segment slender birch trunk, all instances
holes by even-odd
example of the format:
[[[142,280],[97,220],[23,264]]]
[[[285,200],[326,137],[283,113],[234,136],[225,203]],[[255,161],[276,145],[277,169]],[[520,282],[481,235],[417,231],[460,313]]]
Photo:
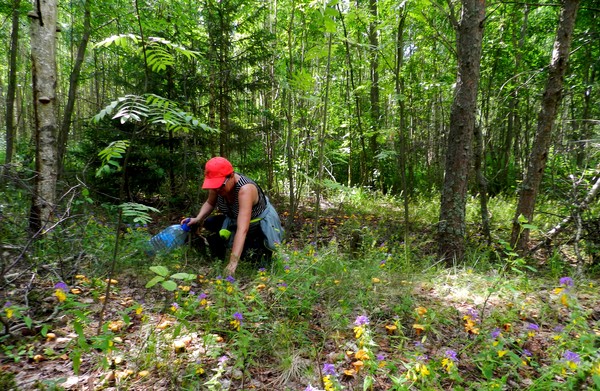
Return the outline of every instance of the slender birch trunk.
[[[55,207],[56,195],[57,169],[57,145],[56,138],[58,126],[57,117],[57,97],[56,93],[57,83],[56,53],[57,13],[57,0],[39,0],[34,3],[34,9],[29,15],[31,22],[31,47],[33,90],[33,103],[35,123],[36,173],[33,197],[30,214],[30,229],[32,233],[36,233],[44,228],[51,220]]]

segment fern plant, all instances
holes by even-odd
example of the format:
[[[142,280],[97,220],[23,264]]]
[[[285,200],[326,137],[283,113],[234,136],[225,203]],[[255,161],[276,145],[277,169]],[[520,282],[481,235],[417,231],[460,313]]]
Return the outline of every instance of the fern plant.
[[[200,53],[188,49],[180,45],[175,44],[161,37],[148,37],[145,42],[141,37],[134,34],[122,34],[111,36],[96,44],[96,48],[115,46],[127,49],[133,49],[138,55],[145,51],[147,64],[154,72],[160,72],[166,70],[167,67],[174,66],[176,62],[175,55],[178,54],[183,55],[189,59],[197,57]]]
[[[188,132],[192,129],[199,128],[209,133],[218,133],[218,131],[201,122],[195,115],[179,108],[176,102],[160,96],[153,94],[136,95],[130,94],[118,98],[109,104],[91,119],[95,124],[110,116],[111,119],[119,119],[121,123],[125,123],[129,122],[133,123],[146,122],[150,124],[160,125],[161,124],[165,126],[167,130]]]
[[[200,128],[206,132],[213,133],[218,131],[203,123],[193,114],[178,107],[177,103],[171,100],[155,94],[145,94],[141,95],[129,94],[120,97],[110,103],[92,119],[96,123],[109,116],[113,119],[119,119],[122,124],[129,122],[134,123],[146,122],[150,124],[164,125],[168,131],[181,131],[188,132],[193,128]],[[163,72],[166,68],[176,65],[176,55],[182,55],[189,59],[197,57],[199,53],[159,37],[150,37],[145,40],[134,34],[122,34],[111,36],[96,44],[94,48],[105,48],[114,46],[132,50],[139,55],[145,54],[146,62],[153,72]]]
[[[111,167],[119,171],[121,167],[117,159],[121,159],[126,151],[130,143],[129,140],[117,140],[111,143],[98,154],[101,159],[102,163],[96,172],[96,176],[100,177],[103,175],[111,172]]]

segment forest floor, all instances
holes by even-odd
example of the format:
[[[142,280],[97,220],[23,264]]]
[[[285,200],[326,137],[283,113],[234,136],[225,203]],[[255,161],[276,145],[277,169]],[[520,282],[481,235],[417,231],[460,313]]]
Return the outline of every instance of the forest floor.
[[[66,285],[58,285],[54,273],[39,267],[38,274],[24,273],[15,291],[7,294],[4,316],[12,326],[11,336],[4,336],[0,370],[0,390],[295,390],[315,389],[338,390],[412,390],[499,389],[517,390],[600,389],[600,279],[579,274],[563,259],[560,265],[550,265],[550,259],[538,259],[536,264],[509,257],[502,265],[482,265],[483,255],[468,265],[445,267],[427,259],[433,241],[425,229],[413,238],[420,256],[413,255],[409,266],[403,259],[402,247],[388,248],[402,230],[389,215],[353,214],[330,210],[319,230],[320,243],[312,244],[310,211],[295,219],[295,233],[269,270],[243,267],[236,279],[224,279],[217,274],[223,265],[198,260],[196,252],[183,250],[152,262],[163,269],[120,268],[109,285],[107,279],[90,275],[73,275]],[[40,321],[24,316],[26,305],[15,303],[21,289],[29,289],[30,306],[37,305]],[[158,275],[164,279],[154,287],[146,288],[148,281]],[[161,283],[175,281],[174,290]]]

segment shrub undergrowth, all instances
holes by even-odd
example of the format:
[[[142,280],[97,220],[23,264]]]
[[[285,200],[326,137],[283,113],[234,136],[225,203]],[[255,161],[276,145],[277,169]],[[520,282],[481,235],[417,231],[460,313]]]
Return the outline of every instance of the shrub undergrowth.
[[[142,250],[150,234],[148,227],[132,224],[122,227],[116,275],[106,275],[114,248],[115,226],[104,214],[87,214],[59,227],[52,238],[42,239],[33,248],[30,262],[39,277],[25,290],[20,279],[12,280],[14,289],[4,292],[3,323],[10,332],[0,337],[3,364],[16,366],[25,361],[41,369],[67,362],[73,373],[81,378],[99,373],[103,375],[90,380],[100,387],[114,386],[118,389],[295,390],[433,390],[518,389],[537,390],[600,388],[598,280],[571,267],[559,249],[541,261],[519,257],[497,236],[494,246],[471,246],[466,261],[450,268],[436,261],[433,250],[437,204],[425,199],[412,202],[408,226],[403,220],[401,205],[389,197],[366,204],[364,193],[341,194],[324,213],[323,239],[309,244],[297,238],[309,238],[312,222],[279,248],[270,267],[259,269],[242,263],[236,278],[219,275],[223,265],[188,246],[150,259]],[[509,230],[511,201],[496,199],[489,202],[495,234],[501,236]],[[31,384],[7,371],[0,380],[12,387],[45,389],[42,383]],[[477,213],[470,213],[469,227],[473,234],[478,230]],[[47,379],[57,390],[67,385],[65,379]],[[108,300],[101,325],[99,314]],[[540,218],[539,227],[553,223]]]

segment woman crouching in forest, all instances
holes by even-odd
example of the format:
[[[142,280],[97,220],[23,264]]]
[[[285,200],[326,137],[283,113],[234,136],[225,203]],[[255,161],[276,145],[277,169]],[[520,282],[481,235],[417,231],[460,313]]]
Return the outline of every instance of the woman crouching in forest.
[[[202,188],[209,190],[208,198],[201,207],[197,216],[181,220],[189,225],[200,225],[210,232],[207,240],[211,254],[220,259],[225,259],[227,249],[231,248],[229,259],[226,269],[227,275],[233,275],[238,265],[239,260],[243,258],[261,265],[266,265],[271,261],[272,253],[275,249],[276,244],[281,243],[283,232],[278,214],[258,184],[246,176],[235,172],[231,163],[223,157],[214,157],[205,164],[205,177]],[[215,207],[222,213],[214,216],[210,216]]]

